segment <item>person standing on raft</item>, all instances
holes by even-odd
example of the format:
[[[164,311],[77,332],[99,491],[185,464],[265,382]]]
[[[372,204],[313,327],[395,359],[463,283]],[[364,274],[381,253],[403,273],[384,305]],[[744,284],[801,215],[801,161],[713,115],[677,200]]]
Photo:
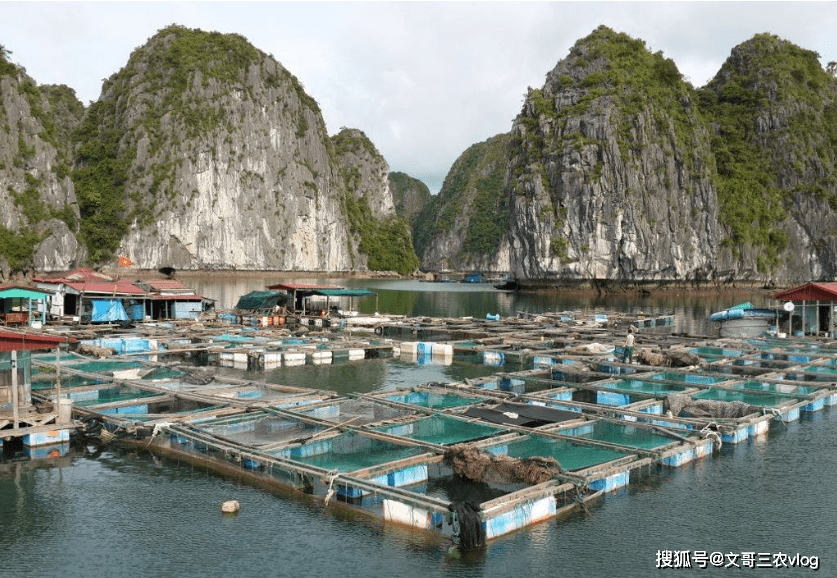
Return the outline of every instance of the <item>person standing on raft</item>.
[[[629,327],[627,335],[623,346],[622,363],[633,363],[634,336],[633,331],[633,327]]]

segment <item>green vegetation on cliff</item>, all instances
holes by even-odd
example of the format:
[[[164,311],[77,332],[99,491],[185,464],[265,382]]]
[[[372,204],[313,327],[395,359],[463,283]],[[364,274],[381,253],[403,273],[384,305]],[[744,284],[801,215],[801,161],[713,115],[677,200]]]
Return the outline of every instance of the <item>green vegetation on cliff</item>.
[[[404,218],[409,222],[414,225],[414,219],[431,198],[431,194],[427,186],[422,182],[402,172],[390,172],[388,176],[389,185],[396,211],[396,214]]]
[[[92,263],[99,263],[113,257],[118,246],[128,227],[125,211],[125,184],[128,177],[128,171],[136,153],[136,149],[121,149],[120,144],[122,132],[115,122],[115,100],[101,100],[91,105],[76,135],[78,150],[73,178],[81,216],[80,237],[87,247]]]
[[[365,195],[358,200],[350,193],[346,193],[344,200],[344,209],[349,221],[351,231],[360,236],[359,249],[368,256],[367,267],[374,271],[395,271],[403,275],[410,274],[419,268],[420,263],[411,245],[409,227],[403,219],[397,216],[389,217],[381,220],[375,219]]]
[[[471,146],[457,159],[448,174],[439,193],[426,204],[414,221],[414,245],[418,254],[424,256],[433,243],[443,241],[449,237],[458,222],[467,219],[463,238],[448,240],[459,254],[448,255],[454,267],[459,259],[492,258],[497,254],[502,238],[509,226],[509,210],[503,192],[503,183],[508,155],[509,135],[503,134]]]
[[[791,195],[796,192],[810,193],[828,200],[832,209],[837,209],[837,193],[834,174],[837,131],[834,100],[837,95],[834,79],[823,70],[815,52],[805,50],[769,34],[760,34],[737,48],[707,87],[699,92],[702,111],[718,127],[711,140],[717,168],[717,190],[721,219],[731,232],[725,243],[734,248],[741,244],[759,247],[763,254],[758,268],[763,271],[774,269],[790,242],[783,227]],[[793,188],[782,183],[797,183]]]
[[[410,229],[405,219],[396,215],[376,219],[370,206],[365,187],[382,186],[376,168],[385,170],[386,162],[374,145],[361,130],[344,128],[331,138],[331,152],[338,167],[346,190],[342,205],[342,209],[348,221],[350,230],[359,237],[358,249],[367,255],[367,267],[374,271],[395,271],[401,274],[408,274],[418,269],[420,263],[411,243]],[[359,167],[367,167],[370,173],[364,177]]]
[[[9,77],[7,90],[14,91],[0,99],[0,136],[6,142],[0,142],[0,150],[6,149],[14,152],[10,166],[0,162],[0,179],[7,183],[3,192],[14,206],[19,226],[10,228],[0,226],[0,253],[13,271],[23,270],[29,267],[36,248],[51,232],[43,224],[53,218],[64,220],[73,232],[78,222],[73,207],[67,204],[51,205],[44,194],[50,192],[49,188],[69,175],[68,151],[70,150],[69,127],[79,120],[84,109],[72,90],[64,86],[39,86],[26,74],[25,69],[12,63],[8,58],[11,53],[0,44],[0,78]],[[18,121],[12,125],[7,122],[10,116],[6,106],[11,106]],[[50,148],[55,150],[55,158]]]

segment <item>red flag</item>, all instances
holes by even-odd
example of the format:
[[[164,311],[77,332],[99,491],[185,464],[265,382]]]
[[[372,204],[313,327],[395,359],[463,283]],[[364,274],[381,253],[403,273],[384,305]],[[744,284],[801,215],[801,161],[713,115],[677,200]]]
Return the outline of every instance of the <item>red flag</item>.
[[[121,267],[129,267],[132,263],[132,262],[128,257],[120,256],[118,259],[118,265]]]

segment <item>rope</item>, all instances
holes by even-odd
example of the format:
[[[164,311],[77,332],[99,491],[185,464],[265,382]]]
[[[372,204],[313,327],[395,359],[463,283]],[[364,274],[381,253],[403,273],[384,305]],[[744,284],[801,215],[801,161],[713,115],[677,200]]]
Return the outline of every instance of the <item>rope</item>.
[[[711,422],[699,431],[703,439],[710,438],[717,442],[717,449],[720,450],[723,444],[722,439],[718,432],[716,431],[718,426],[715,422]]]
[[[781,413],[777,408],[773,407],[769,408],[769,410],[771,414],[772,412],[773,418],[774,420],[778,421],[787,428],[787,424],[781,419]],[[768,410],[766,407],[764,410],[765,414],[766,414]]]
[[[175,424],[172,422],[163,422],[155,424],[155,425],[146,447],[147,448],[150,446],[154,439],[163,429]]]
[[[582,512],[587,513],[589,512],[588,506],[584,500],[583,489],[581,484],[575,482],[574,486],[574,490],[572,498],[574,502],[578,504]]]
[[[328,488],[324,500],[324,506],[328,506],[328,504],[335,491],[333,488],[334,481],[340,476],[339,472],[336,470],[334,470],[328,474]]]

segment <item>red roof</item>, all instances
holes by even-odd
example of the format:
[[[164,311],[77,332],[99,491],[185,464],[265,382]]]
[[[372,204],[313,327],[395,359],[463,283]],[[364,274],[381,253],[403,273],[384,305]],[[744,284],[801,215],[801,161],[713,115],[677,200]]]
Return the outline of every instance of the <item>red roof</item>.
[[[174,290],[183,291],[192,291],[179,280],[165,279],[166,280],[155,280],[143,281],[155,291],[170,291]]]
[[[318,285],[296,284],[287,284],[281,283],[279,284],[273,285],[266,287],[269,289],[290,291],[303,290],[332,289],[339,289],[342,287],[331,285]]]
[[[17,332],[0,329],[0,351],[47,349],[55,348],[58,344],[68,342],[75,342],[75,339],[67,337],[60,337],[38,333],[21,332]]]
[[[80,292],[89,293],[144,295],[145,291],[137,287],[130,281],[126,279],[121,279],[116,281],[102,282],[66,282],[67,285]]]
[[[79,268],[58,277],[47,278],[35,277],[33,281],[45,283],[79,283],[90,282],[94,283],[103,282],[111,282],[115,280],[112,277],[88,268]]]
[[[778,300],[787,301],[837,301],[837,283],[831,282],[810,282],[801,286],[777,293],[773,296]]]

